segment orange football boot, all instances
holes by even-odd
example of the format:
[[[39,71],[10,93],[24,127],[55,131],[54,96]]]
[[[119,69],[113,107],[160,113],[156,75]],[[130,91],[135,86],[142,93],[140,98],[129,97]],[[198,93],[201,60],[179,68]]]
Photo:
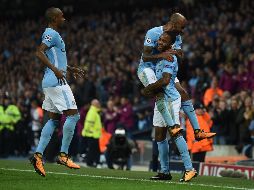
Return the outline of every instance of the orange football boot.
[[[29,159],[32,165],[33,165],[36,172],[43,177],[45,177],[46,176],[45,171],[43,165],[44,165],[42,159],[42,154],[38,153],[36,153]]]
[[[66,153],[60,153],[58,156],[57,163],[63,165],[67,166],[68,168],[75,169],[80,169],[80,166],[74,163]]]

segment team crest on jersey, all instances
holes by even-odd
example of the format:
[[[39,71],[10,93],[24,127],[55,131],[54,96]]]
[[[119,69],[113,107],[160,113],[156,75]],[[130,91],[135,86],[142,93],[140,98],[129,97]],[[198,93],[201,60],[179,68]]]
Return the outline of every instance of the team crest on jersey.
[[[149,45],[152,41],[150,38],[147,38],[146,41]]]
[[[171,65],[165,65],[164,68],[169,68],[173,70],[175,70],[175,67]]]
[[[52,37],[48,35],[46,35],[44,39],[48,41],[49,43],[52,39]]]

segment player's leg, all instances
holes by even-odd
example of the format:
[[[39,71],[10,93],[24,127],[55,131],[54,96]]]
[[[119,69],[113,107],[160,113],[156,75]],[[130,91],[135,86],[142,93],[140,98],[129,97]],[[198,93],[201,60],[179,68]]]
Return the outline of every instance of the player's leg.
[[[78,169],[81,167],[80,166],[76,164],[70,159],[68,155],[69,147],[73,137],[75,128],[78,121],[80,117],[77,108],[75,100],[72,92],[69,86],[70,85],[63,85],[62,86],[58,86],[55,90],[57,95],[53,100],[54,105],[56,106],[58,110],[62,112],[66,115],[66,119],[64,124],[63,127],[63,135],[60,153],[58,157],[57,163],[64,165],[70,168]]]
[[[42,157],[43,154],[45,149],[47,146],[56,127],[59,125],[60,113],[54,105],[50,97],[50,89],[46,88],[45,90],[44,88],[45,99],[43,102],[42,108],[48,112],[50,118],[44,126],[42,130],[39,142],[35,153],[30,159],[30,160],[33,165],[36,172],[40,175],[45,177],[45,171],[43,166]]]
[[[178,79],[176,77],[175,82],[175,86],[179,93],[180,93],[182,101],[181,104],[182,109],[189,119],[192,126],[194,130],[196,140],[201,140],[205,138],[211,138],[215,136],[216,134],[217,133],[205,132],[201,130],[200,129],[200,128],[195,111],[195,110],[192,103],[190,96],[188,94],[185,89],[183,89]]]
[[[179,181],[190,181],[192,178],[197,176],[197,172],[196,171],[193,167],[191,159],[189,153],[186,141],[185,140],[180,132],[176,134],[172,133],[172,128],[169,128],[169,132],[175,143],[178,149],[185,167],[185,172],[181,180]],[[180,128],[180,122],[179,115],[181,104],[181,99],[179,98],[174,101],[169,103],[170,108],[171,106],[172,114],[173,119],[174,117],[174,121],[175,123],[174,128]]]
[[[156,105],[158,109],[158,110],[161,114],[165,121],[168,127],[169,126],[173,126],[172,119],[169,111],[167,106],[167,102],[164,97],[164,95],[163,93],[159,93],[156,97]],[[149,85],[150,84],[155,83],[157,80],[156,76],[153,69],[149,68],[145,68],[145,69],[138,71],[138,76],[140,80],[145,87]]]
[[[53,133],[55,129],[55,128],[59,126],[59,122],[61,115],[57,113],[49,112],[48,111],[49,118],[50,118],[44,126],[41,132],[40,140],[39,141],[36,151],[36,153],[43,155],[43,153],[50,140]]]
[[[197,173],[195,169],[193,168],[191,160],[188,149],[187,144],[181,133],[180,133],[175,136],[172,136],[181,156],[182,160],[184,164],[185,170],[183,177],[179,180],[183,182],[187,182],[189,181],[193,178],[197,176]]]
[[[171,117],[170,111],[168,105],[168,101],[165,99],[164,94],[165,93],[158,93],[156,96],[156,105],[163,118],[166,123],[166,126],[171,127],[174,125],[172,115]]]
[[[64,111],[63,111],[66,116],[66,120],[63,126],[63,135],[61,148],[60,152],[64,152],[64,153],[68,154],[70,144],[72,140],[74,133],[75,128],[78,121],[80,117],[77,109],[72,109]]]
[[[172,178],[169,167],[169,147],[167,137],[166,139],[167,129],[166,124],[162,116],[158,110],[156,106],[155,106],[154,110],[153,125],[156,126],[155,129],[155,141],[157,142],[159,155],[161,168],[160,172],[155,176],[150,178],[150,179],[155,180],[171,180]]]

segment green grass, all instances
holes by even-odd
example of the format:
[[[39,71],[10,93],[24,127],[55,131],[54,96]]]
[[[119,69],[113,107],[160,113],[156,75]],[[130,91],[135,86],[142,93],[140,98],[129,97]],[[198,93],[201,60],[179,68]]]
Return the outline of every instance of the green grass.
[[[177,174],[173,174],[173,180],[166,182],[158,182],[147,180],[155,174],[150,172],[127,171],[103,169],[85,168],[82,167],[80,170],[73,170],[54,164],[45,164],[46,177],[44,178],[33,172],[33,168],[28,161],[22,161],[0,160],[0,190],[67,190],[88,190],[92,189],[105,190],[153,190],[157,189],[161,190],[165,189],[176,190],[184,189],[185,190],[192,190],[231,189],[254,189],[254,181],[250,180],[242,179],[225,178],[202,176],[198,176],[197,178],[193,179],[191,183],[180,183],[179,180],[181,175]]]

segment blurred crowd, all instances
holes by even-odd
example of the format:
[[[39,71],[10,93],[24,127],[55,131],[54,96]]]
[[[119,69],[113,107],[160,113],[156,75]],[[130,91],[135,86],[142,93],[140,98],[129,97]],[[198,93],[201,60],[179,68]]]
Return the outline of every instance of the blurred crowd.
[[[205,106],[213,121],[212,131],[217,132],[215,144],[235,144],[239,153],[245,145],[251,144],[254,138],[254,51],[253,46],[254,26],[253,19],[254,2],[250,0],[242,1],[232,1],[228,0],[205,2],[187,1],[179,1],[179,8],[188,19],[188,23],[183,38],[183,50],[185,55],[180,64],[179,78],[183,86],[190,94],[195,102],[202,102]],[[67,19],[66,26],[60,32],[66,44],[68,56],[68,64],[72,66],[78,66],[86,70],[86,78],[75,80],[69,75],[68,80],[73,92],[82,117],[78,125],[77,134],[80,135],[84,122],[85,114],[92,99],[97,98],[102,104],[103,125],[108,132],[113,134],[117,127],[125,127],[130,138],[137,131],[145,131],[152,127],[153,101],[143,98],[140,93],[142,86],[137,77],[136,72],[143,46],[144,36],[147,30],[155,26],[159,26],[167,22],[172,11],[164,7],[159,7],[149,10],[135,10],[128,12],[102,12],[84,16],[73,16]],[[19,148],[26,152],[18,152],[18,154],[25,154],[36,144],[39,132],[43,124],[43,116],[40,109],[43,99],[41,84],[43,73],[42,65],[35,57],[35,48],[41,41],[40,37],[46,25],[42,18],[38,19],[14,20],[3,20],[0,24],[0,33],[2,37],[0,49],[0,105],[6,107],[4,99],[9,98],[8,102],[17,106],[21,114],[21,119],[15,127],[15,133],[27,135],[25,148]]]

